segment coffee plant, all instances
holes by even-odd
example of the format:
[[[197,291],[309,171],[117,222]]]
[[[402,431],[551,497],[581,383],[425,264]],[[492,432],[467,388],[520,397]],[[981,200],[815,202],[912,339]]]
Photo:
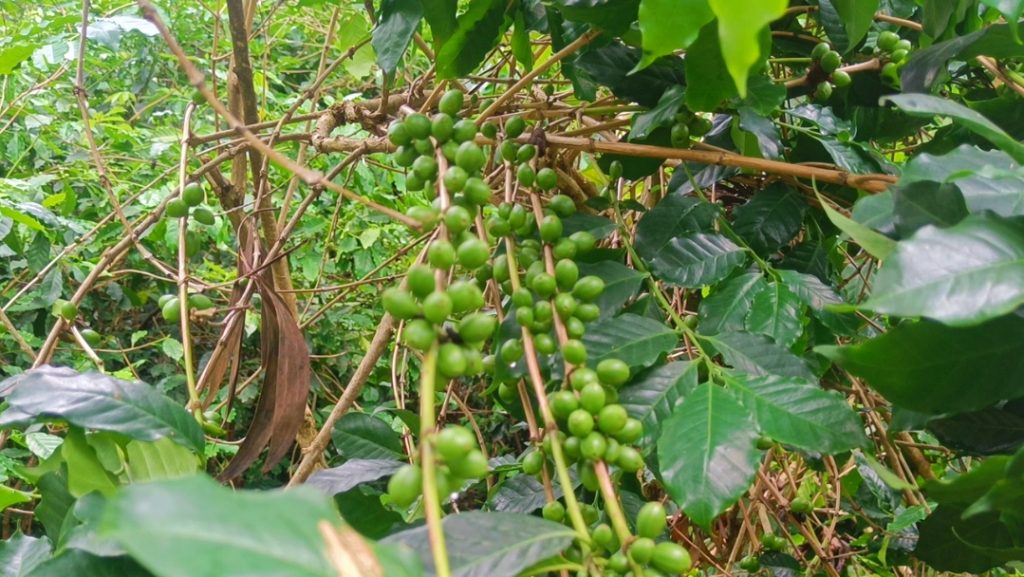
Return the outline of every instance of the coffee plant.
[[[1024,48],[1021,1],[430,0],[128,3],[0,0],[0,359],[0,576],[659,577],[674,575],[1020,575],[1024,569]]]

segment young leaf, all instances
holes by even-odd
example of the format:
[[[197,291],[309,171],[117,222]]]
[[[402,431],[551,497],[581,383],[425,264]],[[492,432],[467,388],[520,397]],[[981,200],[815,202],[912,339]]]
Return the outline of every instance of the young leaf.
[[[7,395],[8,408],[0,417],[0,427],[22,425],[54,419],[61,419],[82,428],[117,432],[139,440],[154,440],[166,437],[190,449],[201,451],[204,444],[203,434],[194,418],[179,405],[144,383],[123,381],[97,372],[80,373],[68,368],[44,366],[0,382],[0,395]]]
[[[695,388],[676,410],[672,417],[663,423],[657,447],[658,458],[666,490],[693,521],[708,530],[712,520],[735,502],[748,488],[755,474],[760,453],[755,446],[756,433],[750,413],[719,386],[706,382]]]
[[[718,30],[721,41],[722,53],[727,69],[735,84],[740,98],[745,97],[747,92],[747,77],[751,69],[761,56],[761,48],[759,38],[765,28],[773,21],[782,16],[788,5],[787,0],[709,0],[710,7],[718,19]]]
[[[445,517],[442,523],[453,577],[513,577],[529,566],[555,555],[569,545],[575,536],[572,529],[560,524],[524,514],[467,512]],[[406,544],[419,554],[429,574],[433,574],[433,559],[425,525],[398,533],[384,539],[383,543]]]
[[[980,323],[1012,311],[1024,303],[1024,227],[1020,223],[995,216],[972,215],[955,226],[945,229],[928,226],[920,229],[910,238],[899,243],[890,259],[884,263],[875,280],[871,296],[862,306],[866,310],[907,317],[925,316],[952,325],[962,326]]]
[[[1010,314],[972,327],[952,327],[929,321],[903,323],[883,335],[861,343],[843,347],[819,346],[815,351],[831,359],[855,375],[863,378],[893,403],[912,410],[931,414],[956,413],[981,409],[1004,399],[1016,398],[1024,395],[1020,383],[1024,377],[1024,319]]]
[[[642,34],[643,58],[636,69],[642,69],[661,56],[669,54],[676,50],[688,47],[697,37],[701,27],[712,21],[714,17],[707,0],[641,0],[638,12],[639,27]]]

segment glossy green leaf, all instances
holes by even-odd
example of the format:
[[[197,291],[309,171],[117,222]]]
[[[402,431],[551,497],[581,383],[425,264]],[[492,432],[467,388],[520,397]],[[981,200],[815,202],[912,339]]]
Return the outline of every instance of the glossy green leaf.
[[[776,271],[781,282],[805,304],[815,310],[821,310],[830,305],[843,304],[843,298],[831,287],[825,284],[818,277],[790,270],[780,269]]]
[[[377,25],[373,30],[372,44],[377,56],[377,65],[387,74],[394,73],[400,60],[413,36],[423,16],[423,7],[420,0],[382,0]]]
[[[644,67],[659,57],[687,47],[696,40],[702,26],[712,21],[714,17],[707,0],[640,0],[638,15],[639,28],[642,34],[642,41],[644,56],[639,66]]]
[[[509,27],[510,19],[506,19],[506,11],[509,4],[502,0],[471,0],[466,10],[458,17],[455,30],[438,51],[436,57],[438,75],[443,78],[455,78],[471,73],[495,46],[503,33]]]
[[[153,442],[143,441],[131,441],[125,447],[125,453],[127,460],[127,470],[129,478],[134,482],[149,481],[175,478],[194,474],[199,470],[200,462],[196,455],[166,439],[162,439]]]
[[[589,325],[583,339],[588,352],[588,364],[595,366],[602,360],[608,358],[618,358],[633,368],[650,366],[660,357],[675,348],[678,339],[674,331],[658,321],[627,313],[619,316],[601,320]]]
[[[930,181],[917,181],[891,188],[894,204],[895,228],[902,238],[908,237],[923,226],[929,225],[944,227],[955,225],[968,215],[968,210],[963,195],[955,184],[942,184]]]
[[[927,423],[927,428],[943,445],[963,453],[977,455],[1002,454],[1009,453],[1024,445],[1024,402],[1016,400],[1001,408],[989,407],[978,411],[956,414],[932,420]]]
[[[87,443],[84,432],[77,427],[70,430],[61,447],[61,454],[67,466],[68,472],[68,489],[73,497],[80,497],[94,491],[108,496],[113,494],[117,488],[117,480],[104,468],[92,446]]]
[[[605,30],[614,35],[620,34],[628,30],[630,23],[636,21],[638,8],[641,0],[553,0],[552,4],[569,20],[586,23]],[[631,69],[627,68],[624,72]]]
[[[744,106],[739,109],[739,122],[738,127],[746,134],[753,136],[757,144],[757,151],[751,150],[750,154],[755,156],[759,154],[762,158],[771,159],[779,159],[783,156],[782,140],[778,128],[770,118],[761,114],[749,107]],[[739,140],[734,137],[734,141]]]
[[[753,420],[749,412],[718,385],[706,383],[695,388],[675,411],[671,418],[663,423],[657,446],[657,453],[665,488],[691,520],[706,529],[710,528],[711,521],[735,502],[748,488],[755,474],[760,454],[755,445],[756,436]]]
[[[770,254],[792,240],[801,229],[803,218],[808,206],[797,189],[789,187],[775,185],[757,193],[745,204],[735,209],[733,227],[736,233],[740,235],[755,252],[762,255]]]
[[[1024,55],[1024,46],[1013,39],[1013,27],[1005,24],[997,24],[967,34],[936,43],[912,52],[909,59],[902,68],[900,75],[901,85],[904,92],[929,93],[948,77],[947,70],[948,62],[953,59],[966,61],[978,55],[984,55],[1000,59],[1008,59]]]
[[[1024,303],[1024,227],[1018,222],[997,217],[972,215],[955,226],[943,229],[932,226],[925,226],[907,240],[900,242],[890,259],[885,262],[876,277],[870,298],[862,305],[864,309],[906,317],[925,316],[952,325],[976,324],[1012,311]]]
[[[532,513],[542,508],[547,502],[547,496],[543,484],[533,476],[522,474],[507,479],[489,500],[490,506],[494,511],[512,513]],[[562,494],[561,484],[552,484],[552,489],[556,498],[560,498]]]
[[[743,329],[755,296],[767,286],[762,273],[743,273],[720,283],[713,288],[710,295],[701,300],[698,311],[699,317],[699,332],[704,335],[712,335],[728,331],[739,331]]]
[[[844,48],[844,52],[854,47],[862,40],[873,23],[875,14],[879,7],[880,0],[831,0],[831,1],[842,20],[845,28],[847,42]]]
[[[392,474],[400,468],[406,461],[386,459],[352,459],[339,466],[317,471],[310,476],[306,483],[307,485],[321,490],[330,495],[346,492],[364,483],[372,482]]]
[[[722,74],[725,64],[719,39],[718,25],[711,23],[702,28],[696,41],[689,47],[685,61],[685,70],[687,90],[686,95],[687,106],[693,111],[715,111],[723,104],[738,95],[736,85],[729,76]]]
[[[179,405],[144,383],[123,381],[97,372],[80,373],[68,368],[45,366],[10,378],[0,383],[0,394],[8,394],[9,407],[0,417],[0,428],[58,419],[86,429],[117,432],[136,439],[151,441],[166,437],[183,446],[199,451],[204,445],[203,434],[193,417]]]
[[[735,391],[740,401],[752,414],[761,432],[776,441],[807,451],[831,454],[865,446],[867,442],[863,423],[850,407],[843,395],[833,391],[826,391],[813,382],[789,377],[770,376],[755,378],[730,378],[728,382],[730,389]]]
[[[748,333],[767,335],[777,344],[787,348],[793,345],[803,332],[803,305],[800,299],[782,283],[768,282],[763,289],[755,294],[752,300],[750,310],[745,321],[745,328]]]
[[[1013,216],[1024,215],[1024,169],[1004,152],[997,150],[982,150],[974,146],[964,144],[943,155],[936,155],[925,153],[915,155],[904,168],[899,185],[904,186],[921,181],[932,181],[955,184],[961,192],[970,212],[992,211],[1002,216]]]
[[[723,235],[715,234],[696,233],[687,236],[674,238],[655,254],[649,263],[654,272],[661,280],[683,288],[697,288],[715,283],[727,277],[735,270],[746,262],[748,256],[744,250]]]
[[[1024,319],[1011,315],[970,327],[952,327],[929,321],[903,323],[880,336],[857,344],[841,347],[819,347],[815,349],[855,375],[861,377],[895,404],[920,412],[935,414],[964,412],[978,410],[1002,400],[1024,395],[1020,384],[1024,378]]]
[[[656,106],[650,110],[633,116],[631,129],[627,137],[631,140],[648,138],[655,129],[674,123],[674,118],[685,98],[685,86],[673,86],[666,90],[659,100]]]
[[[777,375],[803,378],[809,380],[816,380],[804,361],[785,348],[775,343],[769,337],[742,332],[724,332],[715,336],[702,336],[702,340],[706,341],[721,354],[727,364],[738,370],[757,376]]]
[[[639,419],[644,427],[644,436],[643,447],[650,448],[658,438],[662,425],[698,385],[699,371],[699,363],[680,361],[668,363],[652,369],[641,375],[627,386],[620,390],[618,402],[625,407],[631,417]]]
[[[902,94],[883,97],[882,103],[890,103],[911,115],[924,117],[947,116],[1000,148],[1012,157],[1019,163],[1024,163],[1024,144],[1020,143],[993,122],[981,114],[951,100],[924,94]]]
[[[399,435],[384,421],[368,414],[351,412],[339,419],[332,432],[332,439],[341,454],[347,459],[373,459],[404,460],[404,455]]]
[[[338,524],[338,518],[327,498],[311,490],[295,490],[271,492],[234,491],[221,486],[205,475],[129,486],[110,501],[100,526],[100,533],[117,541],[137,560],[159,577],[252,577],[288,575],[292,577],[337,577],[325,554],[325,546],[317,528],[318,521]]]
[[[39,538],[27,536],[18,531],[12,537],[0,542],[0,577],[25,577],[37,566],[50,557],[52,547],[49,540],[45,537]]]
[[[708,0],[711,8],[718,20],[718,30],[721,41],[722,53],[727,68],[735,84],[740,97],[745,97],[747,90],[747,77],[751,69],[758,61],[761,56],[759,36],[771,22],[782,16],[788,5],[787,0]]]
[[[593,275],[600,277],[605,282],[605,291],[593,302],[600,307],[602,317],[613,316],[621,309],[624,304],[634,297],[644,281],[645,276],[633,269],[615,261],[607,260],[594,263],[579,263],[580,276]]]
[[[842,214],[833,208],[818,193],[818,198],[827,216],[832,223],[872,256],[879,259],[885,259],[896,247],[896,242]]]
[[[514,577],[527,567],[557,554],[570,544],[574,537],[572,529],[560,524],[524,514],[467,512],[445,517],[442,523],[453,577]],[[427,570],[427,575],[434,575],[433,562],[425,525],[398,533],[385,539],[384,543],[399,543],[407,545],[419,554]]]
[[[643,57],[640,49],[616,43],[588,50],[578,58],[577,65],[597,82],[609,88],[616,96],[649,107],[654,107],[665,92],[669,89],[684,83],[683,63],[680,59],[673,57],[664,57],[656,60],[641,71],[630,74]]]
[[[662,199],[655,207],[644,214],[637,226],[636,231],[635,249],[642,258],[649,261],[654,258],[673,238],[710,230],[718,213],[715,207],[692,196],[686,196],[679,194],[671,194]]]
[[[966,507],[957,505],[940,505],[919,526],[920,537],[914,552],[915,556],[940,571],[964,572],[978,574],[1003,564],[1005,562],[984,551],[970,544],[986,545],[1011,544],[1013,538],[1006,526],[999,519],[999,515],[993,512],[964,519],[961,517]]]

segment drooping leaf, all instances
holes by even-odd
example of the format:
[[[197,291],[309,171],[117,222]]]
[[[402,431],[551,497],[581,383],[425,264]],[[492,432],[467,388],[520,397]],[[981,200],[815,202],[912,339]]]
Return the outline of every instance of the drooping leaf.
[[[570,544],[574,536],[571,528],[536,517],[514,513],[498,513],[466,512],[445,517],[442,523],[453,577],[514,577],[527,567],[557,554]],[[426,527],[422,526],[395,534],[384,539],[384,543],[399,543],[407,545],[418,553],[424,564],[427,577],[435,575],[433,558],[428,540]]]
[[[948,227],[956,224],[968,215],[968,210],[959,188],[953,184],[941,184],[930,181],[916,181],[912,183],[891,188],[894,204],[895,228],[902,238],[908,237],[925,225],[933,225],[937,227]]]
[[[751,412],[761,432],[774,440],[807,451],[831,454],[865,446],[867,439],[863,431],[864,426],[843,397],[838,393],[821,389],[816,383],[789,377],[763,377],[729,378],[730,389],[735,390],[740,401]]]
[[[866,381],[895,404],[920,412],[933,414],[954,413],[978,410],[1004,399],[1016,398],[1024,395],[1020,383],[1024,375],[1024,319],[1011,315],[969,327],[952,327],[929,321],[903,323],[880,336],[861,343],[842,347],[819,347],[815,350]]]
[[[24,577],[30,574],[35,567],[50,557],[52,547],[49,540],[45,537],[38,538],[24,535],[19,530],[12,537],[0,542],[0,577]]]
[[[639,28],[641,32],[644,55],[639,65],[641,68],[649,64],[659,57],[669,54],[678,49],[686,48],[696,39],[702,26],[712,21],[714,17],[707,0],[640,0],[638,15]]]
[[[395,461],[403,460],[404,456],[399,435],[382,420],[365,413],[350,412],[339,419],[332,432],[332,437],[334,444],[346,459],[381,459]]]
[[[801,229],[803,218],[808,206],[797,189],[784,186],[772,186],[757,193],[745,204],[735,209],[733,227],[736,233],[741,236],[754,251],[761,255],[770,254],[792,240]]]
[[[471,0],[468,7],[457,19],[455,30],[438,51],[436,57],[437,74],[442,78],[454,78],[466,75],[474,70],[494,47],[511,22],[511,18],[505,18],[509,3],[503,0]]]
[[[744,273],[716,285],[708,297],[703,299],[699,306],[699,329],[701,334],[712,335],[728,331],[739,331],[743,329],[755,295],[767,286],[762,273]]]
[[[605,358],[617,358],[628,364],[632,368],[646,367],[651,365],[660,357],[675,348],[678,339],[674,331],[658,321],[632,314],[627,313],[619,316],[600,320],[589,326],[583,338],[588,352],[588,364],[595,365]]]
[[[695,42],[689,47],[685,61],[685,72],[687,88],[686,97],[687,106],[694,111],[715,111],[723,103],[738,95],[736,85],[731,78],[721,72],[725,67],[719,35],[718,26],[714,23],[709,23],[702,28]]]
[[[777,344],[787,348],[793,345],[803,332],[802,301],[782,283],[770,282],[753,296],[750,310],[745,321],[746,332],[768,336]]]
[[[125,381],[95,372],[81,373],[68,368],[44,366],[0,382],[0,395],[6,395],[9,406],[0,417],[0,428],[56,419],[60,419],[82,428],[120,433],[141,440],[154,440],[165,437],[193,450],[200,451],[204,444],[203,434],[195,420],[179,405],[144,383]]]
[[[747,256],[745,251],[723,235],[715,234],[696,233],[686,236],[674,238],[655,254],[649,263],[657,276],[668,283],[685,288],[697,288],[715,283],[727,277],[735,270],[746,262]]]
[[[372,44],[377,55],[377,65],[387,74],[394,73],[400,60],[413,36],[423,16],[423,6],[420,0],[382,0],[377,27],[373,29]]]
[[[422,7],[422,13],[430,28],[436,46],[442,45],[454,32],[456,28],[456,14],[458,6],[458,0],[419,0]]]
[[[702,335],[702,339],[712,345],[722,356],[727,364],[738,370],[757,376],[777,375],[803,378],[809,380],[816,380],[803,360],[765,336],[741,332],[724,332],[712,337]]]
[[[113,538],[130,552],[131,556],[160,577],[268,577],[282,575],[298,577],[333,577],[337,575],[327,559],[324,542],[317,528],[318,522],[339,523],[333,507],[325,496],[303,489],[273,492],[231,491],[203,475],[128,486],[109,502],[100,526],[100,534]]]
[[[722,54],[728,70],[735,84],[740,97],[745,97],[747,90],[747,77],[751,69],[762,55],[759,37],[770,23],[783,15],[788,5],[787,0],[707,0],[718,21],[718,31],[721,42]]]
[[[644,448],[650,448],[658,438],[662,424],[668,419],[683,401],[698,385],[698,363],[681,361],[668,363],[652,369],[642,375],[620,391],[618,402],[625,407],[631,417],[639,419],[644,427]]]
[[[957,123],[977,134],[1003,150],[1019,163],[1024,162],[1024,145],[1018,142],[993,122],[981,114],[965,106],[951,100],[924,94],[902,94],[883,97],[882,103],[891,103],[911,115],[924,117],[947,116]]]
[[[1017,222],[994,216],[972,215],[949,229],[925,226],[908,239],[899,243],[890,259],[884,263],[875,280],[871,296],[862,306],[867,310],[907,317],[925,316],[952,325],[976,324],[1012,311],[1024,303],[1024,226]]]
[[[307,485],[321,490],[330,495],[346,492],[364,483],[372,482],[392,474],[400,468],[405,462],[388,459],[352,459],[339,466],[314,472],[307,481]]]
[[[846,32],[846,44],[840,50],[845,53],[856,46],[864,37],[872,24],[879,5],[879,0],[830,0],[841,18]]]
[[[712,520],[735,502],[748,488],[754,476],[759,458],[759,453],[754,444],[756,437],[753,420],[749,412],[723,389],[713,384],[705,383],[695,388],[667,421],[663,423],[657,447],[658,458],[666,490],[693,521],[704,528],[709,528]]]

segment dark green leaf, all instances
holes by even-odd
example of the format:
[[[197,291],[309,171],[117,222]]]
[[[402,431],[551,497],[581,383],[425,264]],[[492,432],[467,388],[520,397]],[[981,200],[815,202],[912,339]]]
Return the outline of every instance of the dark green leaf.
[[[866,34],[874,20],[875,13],[879,6],[879,0],[831,0],[843,22],[846,31],[847,41],[846,46],[840,47],[840,51],[845,53],[856,46]]]
[[[618,262],[607,260],[594,263],[580,263],[579,268],[581,276],[588,275],[594,275],[600,277],[605,283],[605,290],[595,302],[600,308],[602,317],[613,316],[634,296],[644,281],[644,275]]]
[[[735,209],[733,228],[755,252],[761,255],[767,255],[774,252],[794,238],[801,228],[804,214],[809,206],[796,188],[778,185],[773,185],[757,193],[745,204]]]
[[[827,305],[842,304],[843,300],[833,288],[825,284],[817,277],[795,271],[781,269],[776,271],[781,282],[805,304],[815,310],[823,310]]]
[[[1006,154],[997,150],[984,151],[974,146],[963,144],[946,154],[939,156],[926,153],[916,155],[906,164],[899,183],[901,187],[918,181],[932,181],[956,184],[962,193],[968,208],[972,212],[991,210],[1002,216],[1013,216],[1024,215],[1024,170]]]
[[[998,513],[987,513],[964,519],[960,518],[965,507],[954,505],[940,505],[919,526],[920,537],[913,554],[933,568],[940,571],[980,573],[1004,563],[985,552],[972,547],[967,543],[975,543],[993,545],[1000,543],[1013,543],[1005,525],[1000,522]]]
[[[933,420],[927,424],[928,431],[935,435],[943,445],[964,453],[978,455],[1003,454],[1012,452],[1024,444],[1024,407],[1020,401],[1015,401],[1002,408],[991,407],[972,412],[958,414]]]
[[[51,553],[51,545],[47,537],[37,538],[24,535],[20,531],[5,541],[0,541],[0,577],[23,577],[27,575],[38,565],[49,558]]]
[[[533,57],[531,43],[530,45],[529,30],[526,24],[522,9],[520,8],[515,11],[513,30],[510,45],[513,54],[518,62],[523,65],[526,70],[531,70],[533,65]]]
[[[883,97],[882,103],[891,103],[909,114],[923,117],[948,116],[955,122],[960,124],[1002,149],[1019,163],[1024,163],[1024,146],[983,115],[951,100],[924,94],[902,94]]]
[[[423,15],[423,7],[420,0],[382,0],[378,24],[373,30],[372,44],[377,55],[377,65],[387,74],[394,73]]]
[[[490,506],[494,511],[512,513],[531,513],[540,509],[548,502],[544,487],[535,477],[523,474],[515,476],[506,480],[490,500]],[[552,488],[556,498],[560,498],[562,494],[561,484],[553,484]]]
[[[639,419],[644,424],[644,440],[642,444],[645,449],[652,447],[658,438],[661,426],[690,393],[698,386],[699,363],[685,362],[681,361],[668,363],[652,369],[641,375],[628,386],[621,389],[618,402],[626,408],[631,417]]]
[[[935,480],[930,480],[925,483],[924,490],[929,498],[941,504],[960,504],[969,505],[981,498],[987,493],[1000,481],[1006,478],[1006,467],[1010,457],[993,457],[984,460],[965,473],[951,479]]]
[[[614,35],[618,35],[628,30],[630,23],[636,21],[640,0],[554,0],[553,5],[569,20],[586,23],[605,30]]]
[[[456,13],[458,6],[458,0],[418,0],[422,6],[422,13],[430,27],[435,46],[440,46],[453,34],[456,28]]]
[[[60,419],[82,428],[116,432],[137,439],[150,441],[166,437],[188,448],[201,452],[204,445],[203,433],[193,417],[180,406],[144,383],[123,381],[97,372],[80,373],[68,368],[44,366],[0,382],[0,395],[8,395],[9,408],[0,416],[0,427],[27,424],[47,420]]]
[[[129,486],[110,501],[100,528],[102,534],[113,538],[126,548],[134,558],[161,577],[250,577],[286,575],[294,577],[335,577],[337,573],[327,559],[324,543],[317,528],[318,521],[337,523],[338,519],[328,499],[312,490],[291,490],[287,492],[239,492],[221,486],[208,477],[196,476],[173,480]]]
[[[861,377],[895,404],[917,411],[934,414],[963,412],[982,409],[1004,399],[1020,397],[1024,392],[1020,385],[1024,376],[1024,319],[1011,315],[970,327],[952,327],[929,321],[903,323],[885,334],[862,343],[843,347],[818,347],[816,351],[830,358],[855,375]]]
[[[496,45],[502,34],[509,26],[511,19],[506,18],[506,13],[509,3],[504,0],[471,0],[467,9],[458,17],[456,27],[450,38],[446,40],[436,55],[437,71],[441,78],[454,78],[467,75],[477,68],[487,55]]]
[[[1000,59],[1007,59],[1024,55],[1024,45],[1013,41],[1011,27],[1005,24],[997,24],[977,31],[913,51],[909,60],[902,68],[900,78],[903,91],[929,93],[946,77],[947,64],[951,59],[966,60],[978,55],[985,55]]]
[[[671,284],[685,288],[697,288],[715,283],[725,278],[746,262],[747,256],[745,251],[723,235],[715,234],[696,233],[687,236],[674,238],[670,241],[650,259],[649,264],[659,278]]]
[[[392,474],[406,462],[397,460],[383,459],[352,459],[340,466],[317,471],[310,476],[306,484],[321,490],[330,495],[346,492],[362,484],[374,481]]]
[[[728,331],[738,331],[743,329],[755,295],[767,286],[761,273],[744,273],[721,283],[715,286],[708,297],[702,300],[699,306],[699,325],[700,333],[706,335],[713,335]]]
[[[685,90],[683,86],[679,85],[668,88],[661,97],[655,107],[649,111],[633,116],[632,125],[629,135],[629,140],[642,139],[647,137],[656,129],[660,127],[673,124],[675,116],[684,100]]]
[[[571,528],[536,517],[514,513],[500,513],[468,512],[446,516],[442,522],[453,577],[514,577],[527,567],[557,554],[572,542],[575,534]],[[425,565],[427,576],[435,575],[432,556],[425,525],[393,535],[385,539],[384,543],[403,543],[417,552]]]
[[[337,509],[346,523],[365,537],[372,539],[380,539],[398,530],[404,529],[407,525],[400,514],[384,505],[378,491],[356,489],[335,495],[334,500]],[[385,558],[377,557],[383,564]],[[388,577],[391,575],[385,572]]]
[[[706,529],[710,528],[711,521],[735,502],[748,488],[754,476],[759,458],[759,452],[754,445],[756,435],[751,414],[722,388],[706,382],[695,388],[667,421],[663,423],[657,447],[658,457],[666,490],[693,521]]]
[[[782,139],[776,126],[771,120],[748,107],[740,107],[739,112],[740,121],[739,125],[743,130],[751,134],[756,138],[761,156],[768,159],[776,159],[781,158],[783,151]]]
[[[809,380],[816,380],[804,361],[783,347],[776,344],[768,337],[741,332],[724,332],[713,337],[701,337],[711,345],[724,357],[726,363],[738,370],[757,376],[776,375],[803,378]]]
[[[1012,311],[1024,303],[1024,225],[995,216],[972,215],[953,227],[942,229],[930,225],[922,228],[910,238],[900,242],[891,257],[884,264],[876,277],[871,296],[862,306],[867,310],[907,317],[924,316],[953,325],[976,324]]]
[[[644,70],[630,74],[642,57],[641,50],[619,44],[612,44],[604,47],[588,50],[578,58],[577,65],[591,76],[594,80],[610,89],[617,97],[649,107],[655,107],[666,90],[678,85],[685,84],[682,61],[675,57],[665,57],[658,59]]]
[[[669,54],[676,50],[688,47],[697,37],[701,27],[712,21],[714,17],[707,0],[640,0],[638,14],[638,22],[642,37],[644,56],[639,66],[646,66],[659,57]]]
[[[332,439],[341,454],[347,459],[370,459],[403,460],[404,456],[399,435],[386,423],[382,420],[364,413],[350,412],[339,420],[332,431]]]
[[[910,184],[892,187],[896,231],[903,237],[908,237],[923,226],[929,225],[944,227],[955,225],[968,215],[968,210],[959,188],[953,184],[942,184],[930,181],[916,181]]]
[[[702,28],[696,41],[689,47],[685,61],[686,95],[686,101],[689,108],[694,111],[715,111],[725,102],[737,96],[738,92],[735,84],[729,76],[722,73],[726,66],[723,57],[716,23],[712,22]]]
[[[661,322],[627,313],[619,316],[600,320],[589,326],[583,340],[588,352],[588,364],[595,365],[605,358],[618,358],[633,368],[650,366],[662,355],[667,353],[675,347],[678,341],[675,333]]]
[[[793,345],[803,332],[804,321],[801,300],[782,283],[770,282],[762,289],[754,295],[749,313],[746,318],[745,327],[747,332],[769,336],[777,344],[787,348]]]
[[[662,199],[657,205],[643,216],[637,226],[635,245],[637,252],[643,259],[648,261],[654,258],[673,238],[710,230],[718,213],[717,207],[691,196],[685,196],[681,194],[671,194]]]
[[[101,557],[79,550],[71,549],[50,560],[44,562],[37,566],[29,573],[25,573],[26,577],[67,577],[72,575],[76,577],[149,577],[153,576],[135,561],[127,557]],[[156,575],[164,575],[162,572]]]
[[[729,385],[736,390],[740,400],[752,414],[761,432],[774,440],[807,451],[830,454],[865,446],[867,439],[863,431],[864,425],[850,407],[842,394],[822,389],[815,383],[799,379],[771,376],[769,377],[729,379]]]

